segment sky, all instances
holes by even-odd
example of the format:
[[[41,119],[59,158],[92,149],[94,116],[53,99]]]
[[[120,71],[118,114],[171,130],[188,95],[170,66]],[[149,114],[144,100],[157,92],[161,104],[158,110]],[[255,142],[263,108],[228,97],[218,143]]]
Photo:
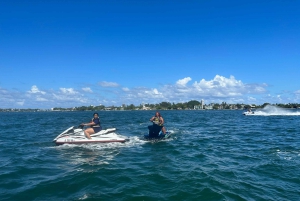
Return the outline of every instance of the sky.
[[[95,0],[81,1],[75,0],[53,1],[42,1],[33,0],[27,1],[1,0],[0,5],[0,108],[34,108],[73,107],[94,105],[119,106],[126,104],[160,103],[164,101],[177,103],[203,99],[206,104],[223,102],[251,104],[276,103],[300,103],[300,1],[296,0],[227,0],[197,0],[183,1],[113,0],[107,1]]]

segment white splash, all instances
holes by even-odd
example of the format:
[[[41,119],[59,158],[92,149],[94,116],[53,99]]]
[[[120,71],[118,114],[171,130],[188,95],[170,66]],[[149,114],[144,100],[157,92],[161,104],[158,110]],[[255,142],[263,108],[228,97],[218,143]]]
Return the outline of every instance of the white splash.
[[[264,116],[280,115],[283,116],[300,116],[300,111],[298,110],[293,109],[289,109],[281,108],[276,106],[270,105],[268,105],[263,108],[264,109],[259,109],[255,110],[253,115]]]
[[[295,161],[299,161],[300,157],[299,159],[300,154],[299,151],[295,150],[277,150],[276,153],[279,158],[284,160],[291,161],[291,160]]]

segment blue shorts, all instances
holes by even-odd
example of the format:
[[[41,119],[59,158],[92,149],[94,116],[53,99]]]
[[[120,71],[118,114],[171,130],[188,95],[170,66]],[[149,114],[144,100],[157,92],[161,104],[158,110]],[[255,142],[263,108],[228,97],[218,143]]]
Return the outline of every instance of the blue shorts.
[[[101,125],[100,127],[93,127],[94,132],[96,133],[102,130],[102,129]]]

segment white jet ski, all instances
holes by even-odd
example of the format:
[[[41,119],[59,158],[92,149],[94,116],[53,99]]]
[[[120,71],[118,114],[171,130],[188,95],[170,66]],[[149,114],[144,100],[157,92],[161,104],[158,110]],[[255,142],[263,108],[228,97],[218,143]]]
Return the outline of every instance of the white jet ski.
[[[92,134],[90,135],[92,139],[89,139],[85,136],[84,131],[82,128],[77,128],[73,126],[64,131],[56,137],[53,141],[54,142],[58,145],[67,144],[76,144],[97,143],[101,143],[120,142],[124,142],[129,140],[119,136],[115,133],[116,129],[117,128],[111,128],[104,130],[99,131],[98,133]]]
[[[252,110],[251,112],[247,111],[242,114],[244,115],[254,115],[254,112]]]

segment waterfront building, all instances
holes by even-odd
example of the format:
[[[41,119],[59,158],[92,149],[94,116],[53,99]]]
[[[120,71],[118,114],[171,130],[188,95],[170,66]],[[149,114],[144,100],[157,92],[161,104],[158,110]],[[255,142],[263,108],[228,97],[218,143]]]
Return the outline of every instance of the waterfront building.
[[[200,105],[194,105],[194,110],[203,110],[204,108],[204,100],[202,99],[201,98]]]

